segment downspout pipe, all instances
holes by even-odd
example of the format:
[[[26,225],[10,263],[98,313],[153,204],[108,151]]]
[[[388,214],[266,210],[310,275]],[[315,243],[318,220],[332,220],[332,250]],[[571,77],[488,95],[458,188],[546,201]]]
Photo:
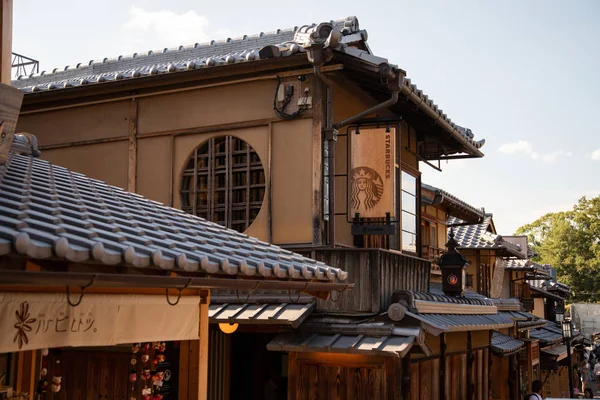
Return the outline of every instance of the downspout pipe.
[[[353,116],[345,119],[339,122],[334,125],[334,129],[339,129],[345,126],[349,125],[366,117],[378,111],[386,108],[392,106],[398,102],[399,95],[401,90],[402,89],[398,88],[393,90],[390,98],[382,103],[376,105]]]
[[[328,176],[329,183],[328,188],[328,212],[329,216],[328,233],[328,244],[335,248],[335,186],[334,182],[335,178],[335,155],[337,135],[334,135],[333,128],[332,97],[331,93],[333,84],[327,77],[322,74],[321,69],[321,65],[314,65],[314,76],[325,86],[326,92],[325,125],[325,137],[328,143],[328,157],[329,161]]]
[[[321,71],[321,67],[326,60],[327,56],[324,52],[324,46],[320,45],[315,45],[310,47],[308,57],[313,65],[315,77],[326,87],[326,100],[324,136],[328,143],[328,157],[329,161],[328,178],[329,183],[328,192],[328,200],[329,198],[328,211],[329,216],[328,243],[330,246],[335,247],[335,160],[336,152],[337,130],[374,113],[397,103],[404,78],[403,74],[396,74],[388,63],[383,63],[379,65],[379,69],[382,80],[394,79],[393,83],[390,88],[392,92],[391,98],[368,109],[333,125],[332,99],[332,91],[333,83]]]

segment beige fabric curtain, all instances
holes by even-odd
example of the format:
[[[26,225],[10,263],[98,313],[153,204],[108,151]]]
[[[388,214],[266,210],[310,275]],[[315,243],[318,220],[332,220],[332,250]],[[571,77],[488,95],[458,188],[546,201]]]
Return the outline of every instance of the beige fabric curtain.
[[[24,293],[12,293],[0,292],[0,353],[47,348],[75,346],[106,346],[137,342],[186,340],[197,340],[199,329],[199,296],[182,297],[176,306],[172,306],[167,303],[165,296],[155,295],[105,295],[85,294],[80,304],[76,308],[69,305],[66,294]],[[71,302],[77,301],[80,294],[71,294]]]

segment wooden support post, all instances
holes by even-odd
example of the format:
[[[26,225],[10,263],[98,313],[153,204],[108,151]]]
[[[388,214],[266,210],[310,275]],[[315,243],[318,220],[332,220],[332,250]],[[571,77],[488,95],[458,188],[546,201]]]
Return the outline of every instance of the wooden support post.
[[[129,116],[129,146],[128,169],[128,185],[127,190],[130,192],[137,192],[137,142],[138,120],[138,103],[137,99],[133,98],[130,103]]]
[[[0,0],[0,83],[10,85],[11,81],[12,49],[12,20],[13,0]]]
[[[34,394],[37,381],[36,372],[36,359],[37,351],[22,351],[17,353],[16,368],[16,383],[15,388],[17,393],[29,393],[29,399],[34,400],[36,396]]]
[[[323,221],[323,195],[324,191],[323,178],[323,137],[322,130],[325,123],[323,119],[324,113],[324,90],[323,85],[320,80],[315,77],[313,83],[313,110],[312,139],[313,165],[312,186],[313,192],[312,207],[313,237],[312,241],[313,245],[319,245],[323,243],[323,234],[324,230]],[[331,214],[330,219],[335,218]]]
[[[475,395],[475,382],[473,368],[474,361],[474,357],[472,345],[472,333],[470,330],[467,334],[467,394],[467,399],[472,400]]]
[[[439,389],[440,399],[446,399],[446,375],[448,371],[446,371],[446,349],[445,334],[441,332],[440,337],[440,372]]]
[[[209,353],[208,349],[209,341],[209,318],[208,318],[210,299],[210,290],[203,290],[201,293],[201,298],[205,300],[201,302],[200,307],[199,339],[199,360],[198,395],[198,400],[206,400],[208,396],[208,369]]]
[[[199,308],[199,340],[182,341],[180,347],[180,361],[179,400],[206,400],[208,393],[208,364],[209,354],[208,347],[209,329],[208,310],[210,302],[210,290],[200,290],[199,294],[201,301]]]

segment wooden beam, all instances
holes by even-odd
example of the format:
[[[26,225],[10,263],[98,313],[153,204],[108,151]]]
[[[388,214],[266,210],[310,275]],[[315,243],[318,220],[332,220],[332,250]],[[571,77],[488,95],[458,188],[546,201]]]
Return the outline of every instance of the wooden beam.
[[[207,400],[208,394],[208,371],[209,353],[208,349],[209,341],[209,318],[208,318],[210,299],[210,290],[203,290],[199,292],[202,300],[200,304],[199,336],[198,369],[198,400]]]
[[[15,388],[17,393],[29,393],[29,399],[33,400],[37,397],[35,396],[36,372],[35,370],[36,366],[36,359],[37,351],[33,350],[34,351],[22,351],[17,353],[16,368],[16,383]]]
[[[5,84],[10,85],[11,81],[12,49],[12,20],[13,0],[0,0],[0,82]]]
[[[129,145],[128,150],[129,154],[128,161],[128,191],[135,193],[137,192],[137,142],[138,120],[138,100],[134,98],[130,100],[129,117]]]

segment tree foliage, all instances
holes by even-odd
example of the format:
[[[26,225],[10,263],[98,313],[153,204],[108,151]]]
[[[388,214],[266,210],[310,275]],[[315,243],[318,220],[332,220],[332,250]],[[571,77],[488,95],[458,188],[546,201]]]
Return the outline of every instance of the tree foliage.
[[[573,293],[573,301],[595,302],[600,301],[600,196],[592,199],[581,198],[571,211],[549,213],[529,224],[522,226],[517,230],[517,234],[527,235],[536,255],[532,260],[541,264],[550,264],[557,270],[557,278],[560,282],[570,285]]]

